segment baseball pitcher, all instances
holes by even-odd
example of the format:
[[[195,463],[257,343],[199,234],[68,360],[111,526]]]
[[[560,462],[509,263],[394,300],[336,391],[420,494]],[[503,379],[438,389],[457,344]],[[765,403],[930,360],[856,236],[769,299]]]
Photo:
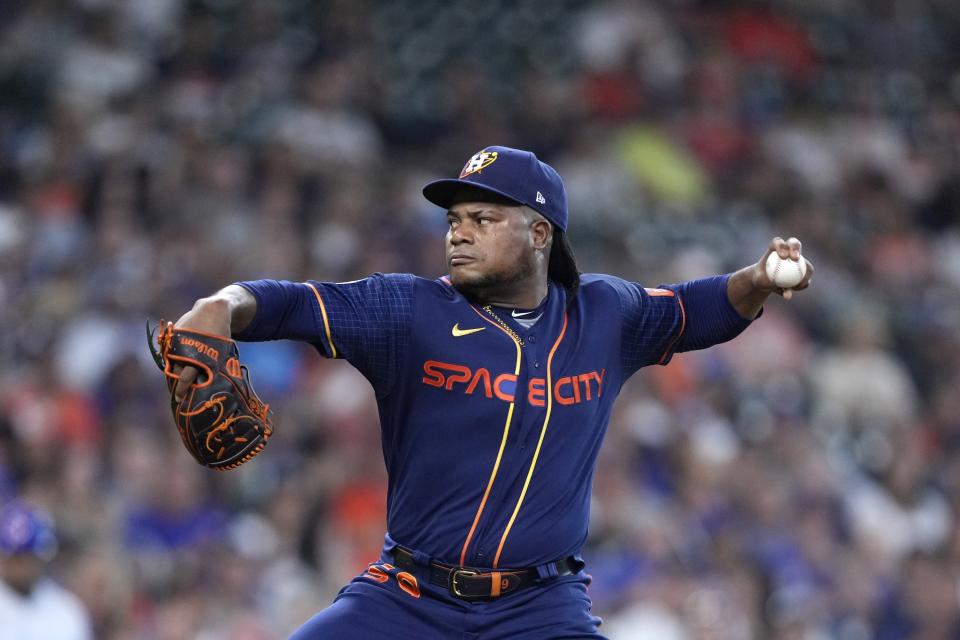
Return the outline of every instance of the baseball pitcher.
[[[592,478],[597,457],[621,385],[642,366],[667,364],[675,353],[708,347],[734,338],[756,318],[771,292],[788,297],[809,285],[814,269],[808,261],[804,278],[792,288],[779,288],[763,268],[769,255],[799,262],[801,242],[774,238],[756,263],[732,273],[652,289],[611,275],[579,273],[567,236],[568,210],[564,185],[558,173],[530,152],[497,146],[483,149],[468,160],[458,178],[434,181],[423,188],[425,198],[445,209],[449,227],[445,239],[448,275],[433,281],[406,274],[378,274],[349,283],[262,280],[233,284],[202,300],[160,334],[156,357],[168,376],[175,418],[189,450],[205,465],[229,469],[259,453],[272,431],[269,408],[254,394],[229,337],[250,341],[292,339],[310,342],[324,357],[346,359],[371,382],[378,402],[384,459],[389,475],[387,529],[379,559],[342,589],[332,604],[301,626],[295,640],[392,638],[545,640],[555,638],[601,638],[598,618],[592,615],[581,549],[587,537]]]

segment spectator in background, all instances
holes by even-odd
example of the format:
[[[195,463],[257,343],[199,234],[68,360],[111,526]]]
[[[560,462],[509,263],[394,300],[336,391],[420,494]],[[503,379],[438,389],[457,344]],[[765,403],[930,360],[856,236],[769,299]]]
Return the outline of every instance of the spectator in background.
[[[0,508],[0,635],[6,640],[85,640],[92,638],[91,627],[87,612],[78,598],[45,575],[46,566],[56,553],[57,542],[51,525],[40,512],[23,502],[14,500]]]

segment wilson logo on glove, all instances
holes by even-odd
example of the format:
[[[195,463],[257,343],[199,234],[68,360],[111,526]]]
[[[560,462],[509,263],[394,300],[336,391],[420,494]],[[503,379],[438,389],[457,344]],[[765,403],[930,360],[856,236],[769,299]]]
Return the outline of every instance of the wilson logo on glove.
[[[198,340],[187,337],[182,337],[181,339],[184,345],[190,347],[194,348],[200,353],[213,360],[219,360],[220,355],[218,350]]]
[[[158,330],[147,325],[148,343],[152,356],[166,378],[174,420],[186,448],[199,463],[217,470],[227,470],[239,466],[261,452],[273,431],[269,405],[263,403],[252,388],[247,368],[240,364],[236,343],[231,339],[190,330],[174,328],[173,323],[161,321]],[[180,375],[173,370],[176,365],[192,366],[201,372],[179,403],[174,394]]]

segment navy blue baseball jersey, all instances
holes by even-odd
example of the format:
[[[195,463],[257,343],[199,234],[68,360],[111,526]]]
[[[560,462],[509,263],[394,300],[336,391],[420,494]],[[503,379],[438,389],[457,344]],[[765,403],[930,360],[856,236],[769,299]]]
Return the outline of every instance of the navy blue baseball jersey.
[[[551,282],[547,298],[532,314],[517,314],[515,310],[472,304],[443,278],[433,281],[405,274],[376,274],[363,280],[341,283],[262,280],[240,283],[256,297],[258,311],[248,328],[235,336],[241,340],[297,339],[312,343],[324,356],[345,359],[363,373],[375,390],[382,430],[382,447],[389,478],[386,553],[398,544],[447,564],[494,569],[537,566],[578,554],[587,537],[591,488],[595,462],[621,385],[642,366],[667,363],[674,353],[707,347],[733,338],[749,324],[731,305],[726,294],[727,275],[651,289],[609,275],[582,275],[580,291],[568,305],[566,290]]]

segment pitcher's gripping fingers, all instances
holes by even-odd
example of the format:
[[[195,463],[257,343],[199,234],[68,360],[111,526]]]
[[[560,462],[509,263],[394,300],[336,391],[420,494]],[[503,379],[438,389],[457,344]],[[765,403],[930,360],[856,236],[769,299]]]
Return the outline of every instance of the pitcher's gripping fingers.
[[[800,283],[793,287],[785,289],[775,285],[766,274],[765,264],[769,255],[776,253],[780,258],[799,261],[802,250],[802,242],[793,236],[785,240],[780,237],[774,237],[758,262],[754,278],[758,287],[781,295],[788,300],[792,298],[793,292],[803,290],[809,287],[814,271],[814,264],[804,255],[806,263],[806,272]]]

